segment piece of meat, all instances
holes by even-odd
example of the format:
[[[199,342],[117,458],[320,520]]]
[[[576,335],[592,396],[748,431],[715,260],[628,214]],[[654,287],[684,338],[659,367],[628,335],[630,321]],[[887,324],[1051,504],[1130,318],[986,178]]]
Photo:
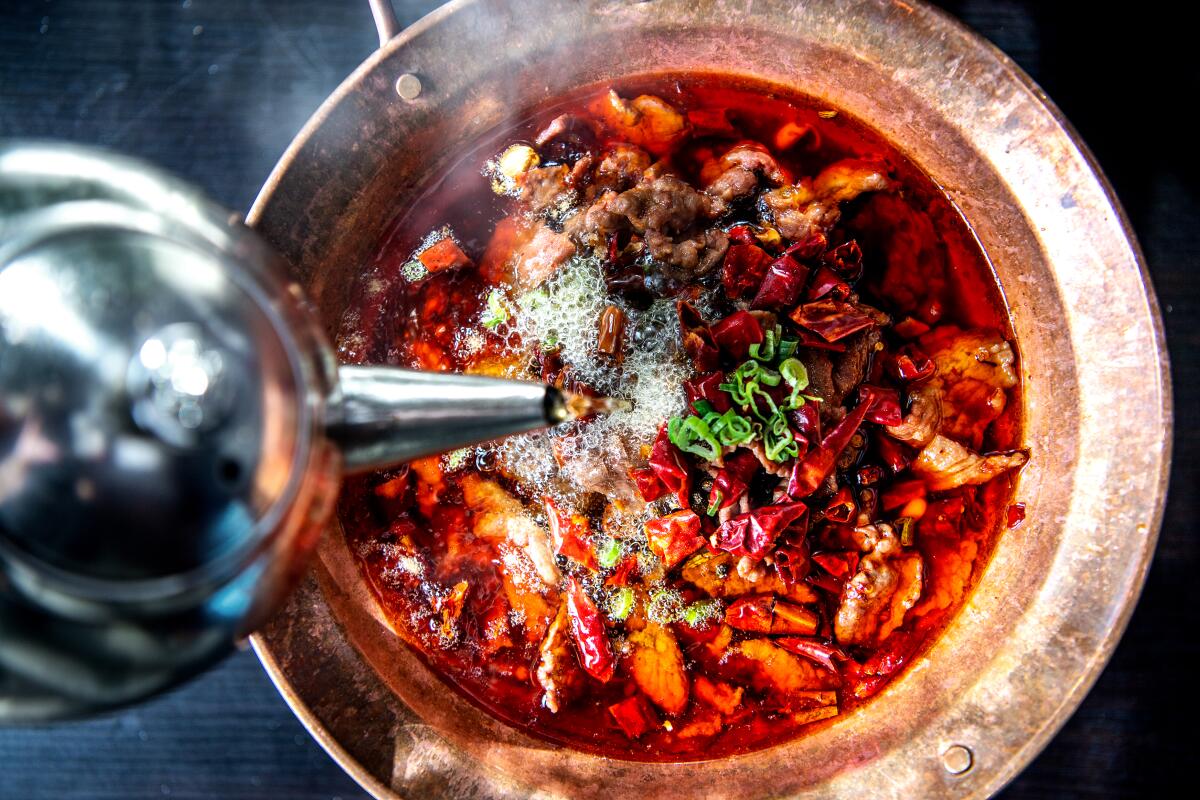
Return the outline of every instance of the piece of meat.
[[[556,587],[561,578],[551,548],[548,533],[535,522],[532,516],[518,500],[493,481],[488,481],[471,472],[466,472],[461,479],[464,500],[471,513],[472,531],[476,536],[499,544],[506,541],[526,553],[546,587]]]
[[[877,523],[854,529],[853,537],[864,555],[860,558],[856,574],[844,585],[834,622],[835,637],[843,645],[877,645],[902,624],[907,613],[920,597],[923,581],[923,561],[918,553],[904,550],[891,525]]]
[[[879,328],[870,328],[860,333],[852,335],[845,340],[847,350],[832,357],[832,390],[827,399],[832,406],[842,405],[845,400],[866,378],[873,357],[882,338],[882,334]]]
[[[961,486],[982,484],[1007,471],[1023,465],[1027,460],[1027,456],[1021,452],[997,453],[981,455],[954,440],[939,434],[918,454],[911,467],[912,471],[924,478],[930,491],[941,491]]]
[[[828,232],[840,219],[840,204],[852,200],[866,192],[888,190],[891,185],[884,166],[879,163],[846,158],[827,167],[813,179],[805,179],[795,184],[768,191],[762,195],[761,202],[765,214],[784,237],[792,241],[800,241],[814,234]]]
[[[575,255],[577,248],[567,235],[555,231],[544,222],[538,222],[533,229],[522,237],[524,241],[515,250],[512,257],[512,268],[513,278],[519,290],[527,290],[535,288],[551,277],[563,263]]]
[[[593,185],[603,189],[609,189],[619,192],[627,190],[638,184],[651,164],[651,159],[648,153],[636,146],[625,144],[616,144],[605,151],[604,156],[596,166],[593,175]]]
[[[519,199],[523,207],[530,212],[540,214],[556,209],[560,210],[571,204],[573,197],[573,191],[568,182],[570,168],[562,164],[544,167],[531,167],[516,177],[516,183],[520,189]]]
[[[538,685],[543,689],[542,705],[556,714],[564,707],[581,695],[586,685],[584,673],[578,663],[573,646],[566,603],[563,602],[548,629],[539,649],[539,658],[535,673]]]
[[[628,638],[632,650],[628,658],[629,670],[635,682],[653,703],[668,714],[677,715],[687,707],[690,689],[681,650],[670,630],[655,623],[648,623],[642,630],[631,632]]]
[[[640,234],[653,231],[672,236],[686,232],[700,219],[710,217],[713,206],[712,200],[680,179],[672,175],[665,175],[639,184],[633,188],[619,194],[608,203],[608,211],[625,218],[633,230]]]
[[[660,262],[678,268],[686,277],[698,277],[708,274],[722,261],[729,244],[728,238],[724,231],[715,228],[706,230],[684,239],[674,240],[666,234],[651,230],[646,233],[645,242],[652,257]]]
[[[743,641],[732,647],[725,664],[739,677],[747,678],[753,689],[763,692],[775,691],[788,695],[835,688],[839,681],[837,674],[820,668],[804,659],[777,646],[768,639],[756,638]]]
[[[718,159],[707,166],[701,176],[706,192],[726,203],[751,195],[758,187],[760,176],[772,185],[778,186],[790,182],[790,177],[781,167],[765,147],[755,142],[738,143]]]
[[[748,581],[736,572],[736,559],[728,552],[714,553],[708,550],[704,550],[685,560],[681,573],[683,579],[715,598],[732,598],[754,593],[772,593],[796,603],[807,603],[816,602],[818,598],[813,589],[803,582],[789,586],[780,579],[775,570],[769,570],[757,581]]]
[[[952,325],[942,325],[921,336],[920,345],[936,366],[935,376],[929,381],[939,388],[943,414],[943,425],[939,432],[977,450],[981,447],[986,429],[1004,410],[1007,399],[1006,390],[1015,386],[1018,381],[1015,365],[1015,355],[1010,344],[999,334],[987,331],[964,331]]]
[[[644,148],[660,156],[665,154],[690,133],[691,127],[687,119],[669,103],[654,95],[641,95],[631,99],[622,98],[611,88],[608,93],[589,105],[589,109],[601,122],[621,139]]]
[[[943,416],[940,387],[936,384],[927,383],[915,387],[910,393],[911,404],[908,412],[899,425],[885,426],[885,431],[894,438],[915,447],[922,448],[929,444],[941,428]]]
[[[606,438],[604,449],[584,447],[576,436],[564,435],[553,439],[554,454],[563,474],[580,492],[593,492],[604,496],[621,510],[629,512],[639,511],[646,506],[629,471],[637,464],[632,443],[623,437],[612,436]]]
[[[813,349],[801,349],[799,357],[806,367],[809,379],[809,385],[804,393],[822,398],[821,411],[834,407],[838,404],[830,402],[836,391],[833,380],[833,364],[830,354],[824,351]]]

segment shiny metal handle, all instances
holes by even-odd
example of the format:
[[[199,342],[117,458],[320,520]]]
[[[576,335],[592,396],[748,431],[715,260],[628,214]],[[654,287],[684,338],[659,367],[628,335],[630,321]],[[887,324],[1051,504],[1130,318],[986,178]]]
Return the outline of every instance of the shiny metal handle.
[[[341,448],[346,472],[362,471],[398,464],[412,459],[560,423],[569,418],[562,393],[546,384],[484,377],[371,366],[341,366],[338,387],[330,403],[327,433]]]
[[[378,33],[381,47],[385,45],[400,32],[400,24],[390,0],[368,0]]]

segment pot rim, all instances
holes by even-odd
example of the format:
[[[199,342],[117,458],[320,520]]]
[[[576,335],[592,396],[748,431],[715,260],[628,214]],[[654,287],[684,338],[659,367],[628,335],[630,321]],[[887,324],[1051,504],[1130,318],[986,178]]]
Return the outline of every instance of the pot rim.
[[[1000,67],[1004,79],[1015,82],[1052,121],[1064,144],[1074,149],[1087,167],[1087,175],[1099,188],[1106,204],[1096,211],[1113,215],[1138,270],[1154,339],[1153,348],[1158,360],[1157,381],[1162,406],[1154,410],[1161,425],[1162,446],[1155,483],[1155,499],[1138,552],[1138,565],[1131,575],[1118,612],[1101,640],[1093,648],[1082,671],[1054,709],[1025,740],[1023,745],[1008,754],[1002,766],[990,767],[988,777],[970,795],[989,797],[1011,781],[1047,744],[1072,715],[1098,679],[1125,630],[1145,584],[1164,513],[1173,447],[1173,396],[1162,315],[1144,256],[1129,220],[1112,187],[1095,158],[1070,122],[1029,75],[1001,50],[949,14],[922,2],[901,3],[897,0],[880,0],[880,4],[907,7],[947,36],[955,38],[955,47],[992,60]],[[414,23],[364,60],[319,107],[288,147],[262,187],[246,217],[248,225],[257,226],[284,177],[305,148],[339,106],[360,91],[365,80],[393,54],[424,33],[474,6],[486,5],[486,0],[453,0]],[[309,733],[353,779],[376,798],[400,797],[350,754],[291,683],[267,637],[258,632],[250,638],[252,646],[275,686]]]

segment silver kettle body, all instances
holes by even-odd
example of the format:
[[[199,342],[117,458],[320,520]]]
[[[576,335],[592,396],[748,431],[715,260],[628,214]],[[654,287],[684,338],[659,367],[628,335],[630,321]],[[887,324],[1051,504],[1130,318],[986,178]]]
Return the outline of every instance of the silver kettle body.
[[[368,469],[564,421],[568,413],[561,393],[542,384],[374,367],[339,367],[321,328],[283,263],[237,218],[178,181],[136,161],[56,143],[0,145],[0,721],[35,720],[88,713],[137,700],[175,684],[214,662],[268,617],[299,576],[332,511],[343,470]]]

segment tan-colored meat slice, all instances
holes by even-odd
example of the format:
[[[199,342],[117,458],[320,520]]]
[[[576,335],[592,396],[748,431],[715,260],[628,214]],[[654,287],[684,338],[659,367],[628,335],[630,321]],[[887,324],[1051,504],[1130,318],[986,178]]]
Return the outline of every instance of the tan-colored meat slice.
[[[1001,335],[987,331],[964,331],[952,326],[940,326],[921,337],[920,344],[938,368],[934,379],[940,388],[943,413],[943,425],[939,432],[974,449],[981,448],[986,427],[1001,415],[1006,405],[1006,390],[1015,386],[1018,381],[1015,365],[1015,356],[1010,344]]]
[[[773,568],[766,571],[758,581],[750,581],[739,575],[736,568],[736,559],[728,553],[715,553],[705,550],[690,557],[684,564],[681,573],[683,579],[715,598],[732,598],[753,593],[773,593],[797,603],[807,603],[816,602],[818,598],[814,590],[806,584],[800,583],[789,586],[784,583]]]
[[[756,638],[743,641],[731,648],[733,657],[740,656],[748,661],[752,687],[759,691],[776,691],[787,694],[834,688],[838,680],[836,674],[820,668],[797,656],[777,646],[768,639]]]
[[[511,262],[513,279],[519,291],[523,291],[536,288],[553,276],[560,266],[576,254],[576,246],[566,234],[555,231],[544,222],[540,222],[530,231],[518,235],[520,242],[514,250]]]
[[[647,623],[643,629],[630,633],[628,639],[632,649],[628,659],[629,670],[635,682],[653,703],[665,712],[673,715],[681,713],[686,708],[689,694],[689,683],[684,666],[682,653],[674,637],[668,629],[656,623]]]
[[[911,468],[913,472],[925,479],[928,488],[933,491],[941,491],[965,485],[976,485],[985,483],[995,477],[1024,464],[1028,458],[1023,452],[998,453],[982,455],[945,436],[937,435],[918,455]]]
[[[552,603],[558,595],[554,589],[546,587],[534,569],[531,561],[524,551],[506,542],[498,547],[503,567],[501,574],[505,595],[514,616],[513,622],[522,625],[527,641],[536,642],[543,636],[555,613],[555,607]]]
[[[543,690],[542,704],[552,712],[557,713],[580,695],[585,687],[585,677],[573,649],[566,603],[562,603],[539,648],[539,658],[535,674],[538,683]]]
[[[733,714],[741,704],[744,689],[724,682],[712,680],[700,673],[694,678],[693,687],[696,698],[700,701],[714,708],[723,714]]]
[[[547,533],[518,500],[493,481],[486,480],[469,471],[461,479],[464,500],[471,512],[472,531],[476,536],[490,541],[497,545],[505,541],[522,550],[530,559],[538,575],[547,587],[556,587],[561,577],[556,566]]]
[[[641,95],[631,99],[622,98],[611,89],[607,94],[589,105],[589,110],[609,129],[625,141],[643,148],[657,155],[665,155],[690,132],[690,124],[683,115],[667,102],[653,95]]]
[[[902,624],[907,613],[920,597],[923,581],[923,563],[918,553],[904,550],[892,527],[882,523],[855,528],[854,537],[864,555],[860,559],[856,573],[844,586],[834,622],[834,630],[837,640],[844,645],[877,645]]]
[[[782,236],[793,241],[799,241],[817,233],[826,233],[840,220],[840,204],[853,199],[866,192],[888,190],[891,185],[883,165],[876,162],[847,159],[832,164],[812,179],[804,179],[795,184],[768,191],[762,195],[762,204]]]
[[[886,432],[894,438],[915,447],[922,448],[936,436],[942,425],[942,406],[940,386],[927,383],[917,387],[910,392],[911,405],[901,424],[885,427]]]

